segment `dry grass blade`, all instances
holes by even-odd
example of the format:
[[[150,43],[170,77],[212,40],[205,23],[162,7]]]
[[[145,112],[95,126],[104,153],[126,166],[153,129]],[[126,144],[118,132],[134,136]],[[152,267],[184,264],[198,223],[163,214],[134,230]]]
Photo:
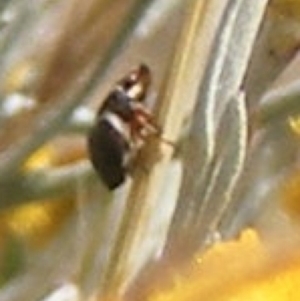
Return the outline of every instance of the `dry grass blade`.
[[[109,293],[116,292],[125,288],[130,280],[135,276],[137,272],[157,251],[158,246],[161,247],[161,240],[164,239],[165,232],[169,226],[167,224],[159,237],[153,237],[154,243],[154,248],[149,249],[146,242],[149,231],[149,225],[151,220],[155,220],[158,208],[157,203],[163,201],[160,197],[165,176],[174,150],[171,146],[161,143],[159,150],[160,155],[158,161],[153,157],[157,156],[158,148],[154,144],[154,148],[149,148],[146,159],[155,163],[150,170],[150,174],[138,173],[134,176],[133,186],[127,202],[126,208],[114,251],[110,260],[110,265],[107,272],[107,283],[110,288]],[[208,45],[204,45],[200,43],[200,37],[202,37],[203,14],[205,5],[202,2],[196,1],[191,2],[185,19],[185,23],[171,69],[160,98],[159,108],[157,108],[157,114],[160,118],[163,132],[166,139],[176,142],[180,137],[185,118],[188,116],[192,109],[199,83],[199,78],[202,71],[203,60],[198,59],[206,56],[209,50]],[[145,255],[139,260],[133,260],[137,253]],[[180,188],[173,183],[175,191]],[[168,202],[176,203],[174,199],[169,199]],[[171,216],[169,216],[169,224],[171,221]],[[172,183],[168,184],[172,187]]]
[[[246,69],[249,63],[250,55],[261,20],[263,16],[267,1],[263,1],[252,3],[248,1],[233,1],[228,2],[214,42],[214,47],[210,57],[200,91],[191,130],[188,147],[186,153],[187,158],[185,163],[187,167],[184,177],[186,181],[182,190],[180,201],[183,205],[177,210],[173,236],[178,237],[182,231],[182,223],[184,223],[186,231],[189,233],[193,230],[194,221],[197,220],[197,208],[201,207],[201,197],[206,189],[206,185],[209,181],[210,170],[214,153],[218,151],[215,147],[216,143],[216,130],[218,126],[220,118],[230,98],[240,87],[244,78]]]
[[[202,201],[199,213],[197,215],[198,220],[195,221],[195,230],[201,243],[205,242],[217,234],[218,226],[232,199],[232,194],[243,170],[246,153],[248,135],[247,134],[248,129],[246,107],[245,101],[243,92],[233,96],[222,118],[217,134],[217,147],[218,151],[215,155],[212,173],[204,195]]]

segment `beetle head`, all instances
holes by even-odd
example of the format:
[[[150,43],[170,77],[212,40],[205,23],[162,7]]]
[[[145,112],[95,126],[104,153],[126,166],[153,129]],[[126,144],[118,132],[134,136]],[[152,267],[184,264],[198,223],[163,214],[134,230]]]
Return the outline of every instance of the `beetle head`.
[[[134,100],[139,102],[143,101],[147,93],[148,89],[151,83],[151,75],[150,70],[145,64],[141,64],[138,68],[134,69],[126,76],[118,82],[118,84],[125,92],[130,98]]]

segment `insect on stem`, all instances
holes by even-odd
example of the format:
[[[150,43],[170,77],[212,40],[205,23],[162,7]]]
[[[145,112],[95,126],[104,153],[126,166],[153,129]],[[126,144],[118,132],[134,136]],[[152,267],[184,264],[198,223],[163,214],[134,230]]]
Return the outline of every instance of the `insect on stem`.
[[[89,156],[94,167],[100,177],[110,190],[117,188],[124,182],[129,171],[131,164],[134,160],[138,152],[146,143],[147,138],[151,136],[155,137],[162,142],[174,147],[174,143],[162,137],[160,128],[156,123],[154,118],[147,108],[144,103],[151,80],[151,75],[150,70],[145,64],[141,64],[139,67],[133,70],[118,82],[108,95],[99,109],[95,125],[92,127],[88,141]]]

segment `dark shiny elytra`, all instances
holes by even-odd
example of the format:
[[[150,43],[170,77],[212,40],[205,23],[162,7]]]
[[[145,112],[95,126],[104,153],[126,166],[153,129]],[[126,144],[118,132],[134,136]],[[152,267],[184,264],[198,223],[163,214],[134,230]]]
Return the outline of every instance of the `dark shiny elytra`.
[[[111,191],[122,184],[125,180],[126,174],[127,172],[123,164],[124,155],[129,151],[129,146],[127,142],[120,133],[116,131],[110,123],[105,120],[100,119],[93,128],[90,133],[88,141],[88,146],[91,160],[94,167],[103,181]]]

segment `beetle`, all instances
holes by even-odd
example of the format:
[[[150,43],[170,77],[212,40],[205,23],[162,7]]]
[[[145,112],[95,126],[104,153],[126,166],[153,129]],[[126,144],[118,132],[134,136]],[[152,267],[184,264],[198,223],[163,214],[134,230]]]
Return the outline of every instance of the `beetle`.
[[[151,73],[149,67],[142,63],[140,66],[130,72],[115,84],[114,88],[108,94],[98,111],[94,125],[89,133],[88,142],[88,150],[91,162],[98,174],[109,190],[113,190],[118,187],[124,182],[129,171],[129,168],[137,153],[144,144],[147,137],[151,135],[160,135],[160,129],[155,122],[153,117],[146,107],[144,102],[151,82]]]

